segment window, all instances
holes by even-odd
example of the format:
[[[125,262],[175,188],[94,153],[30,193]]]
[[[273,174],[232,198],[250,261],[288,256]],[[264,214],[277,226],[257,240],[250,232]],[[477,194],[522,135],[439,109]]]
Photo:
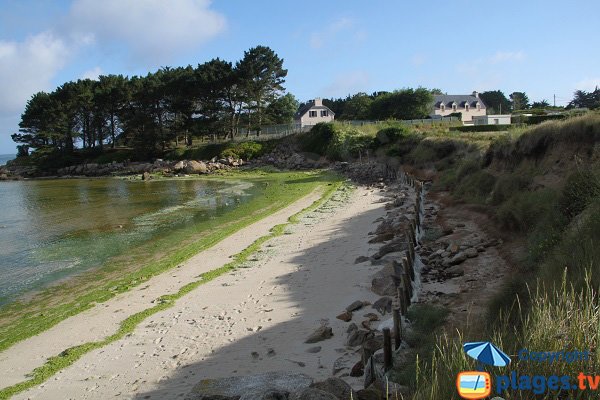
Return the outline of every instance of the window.
[[[317,111],[309,111],[309,117],[312,118],[317,117]]]
[[[328,117],[328,111],[326,110],[321,110],[321,117]]]
[[[494,125],[499,125],[499,119],[496,118],[492,121],[494,121]]]
[[[481,106],[481,104],[478,102],[476,106],[478,112],[479,110],[480,112]]]
[[[453,113],[454,112],[458,111],[457,110],[457,106],[455,102],[452,106]]]
[[[465,108],[466,112],[468,112],[470,107],[469,106],[468,104],[465,104]]]
[[[440,107],[441,111],[444,112],[445,110],[445,104],[441,104]]]

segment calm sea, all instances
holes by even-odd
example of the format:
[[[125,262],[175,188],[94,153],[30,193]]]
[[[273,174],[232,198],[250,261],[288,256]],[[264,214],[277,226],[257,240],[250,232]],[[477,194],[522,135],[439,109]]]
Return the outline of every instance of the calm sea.
[[[9,161],[15,158],[15,156],[11,154],[6,154],[4,155],[0,154],[0,166],[3,165],[5,165],[7,161]]]
[[[213,229],[216,216],[226,213],[255,196],[260,189],[248,183],[200,180],[196,179],[182,180],[131,181],[108,179],[93,179],[18,181],[0,182],[0,200],[2,207],[0,214],[0,305],[9,302],[18,295],[81,272],[104,265],[115,257],[126,255],[132,250],[148,249],[148,256],[156,253],[157,239],[168,237],[190,238],[205,229]]]

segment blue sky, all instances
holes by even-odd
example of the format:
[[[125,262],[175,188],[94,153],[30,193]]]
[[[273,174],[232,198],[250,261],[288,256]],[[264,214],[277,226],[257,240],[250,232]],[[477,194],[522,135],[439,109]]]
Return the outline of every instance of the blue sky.
[[[499,89],[505,92],[525,91],[531,100],[552,99],[555,94],[559,105],[567,104],[576,89],[591,90],[600,83],[600,4],[597,0],[547,1],[538,0],[494,2],[482,0],[424,1],[377,0],[370,2],[354,0],[331,0],[327,2],[246,1],[220,0],[73,0],[69,1],[21,0],[0,0],[0,153],[14,153],[14,145],[9,135],[18,129],[19,117],[28,98],[39,90],[51,90],[65,81],[85,77],[95,78],[100,74],[144,74],[161,66],[195,65],[216,57],[234,61],[242,57],[244,51],[259,44],[269,46],[281,56],[288,71],[286,88],[302,101],[317,97],[343,96],[360,91],[368,92],[422,86],[456,94]]]

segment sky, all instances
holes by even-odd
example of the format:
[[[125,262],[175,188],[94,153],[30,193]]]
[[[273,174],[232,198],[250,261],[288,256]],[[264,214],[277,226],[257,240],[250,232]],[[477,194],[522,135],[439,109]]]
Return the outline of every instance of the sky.
[[[473,91],[501,90],[506,94],[524,90],[532,101],[545,99],[565,106],[576,89],[593,90],[600,82],[600,2],[596,0],[537,0],[492,2],[487,0],[417,1],[398,0],[303,2],[260,0],[54,0],[0,0],[0,154],[15,153],[15,145],[9,136],[18,130],[18,124],[27,100],[37,91],[51,91],[66,81],[87,78],[94,79],[103,74],[143,75],[164,66],[196,65],[217,57],[234,62],[243,57],[243,52],[257,45],[270,46],[283,60],[288,73],[284,87],[302,101],[318,97],[344,97],[349,94],[415,87],[438,88],[449,94],[467,94]]]

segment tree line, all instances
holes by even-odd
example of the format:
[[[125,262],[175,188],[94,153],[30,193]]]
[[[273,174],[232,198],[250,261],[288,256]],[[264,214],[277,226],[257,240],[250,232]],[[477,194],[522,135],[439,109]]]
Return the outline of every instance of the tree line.
[[[182,142],[191,145],[194,138],[209,135],[232,137],[240,132],[240,126],[260,134],[260,125],[291,122],[299,104],[292,94],[286,94],[283,85],[288,72],[283,67],[283,61],[270,47],[258,46],[245,52],[242,59],[234,63],[216,58],[195,67],[162,68],[145,76],[106,75],[94,80],[82,79],[65,83],[49,93],[41,92],[34,94],[28,102],[21,117],[19,133],[12,134],[12,139],[19,144],[22,154],[29,148],[72,153],[75,148],[96,149],[118,145],[132,146],[146,156],[162,154],[168,146]]]
[[[336,114],[336,119],[347,120],[379,120],[394,119],[403,120],[427,118],[431,113],[431,105],[433,102],[433,95],[438,89],[430,90],[423,88],[416,89],[408,88],[390,92],[386,91],[378,91],[371,94],[360,92],[353,95],[349,95],[345,98],[335,98],[323,99],[323,104],[330,108]]]

